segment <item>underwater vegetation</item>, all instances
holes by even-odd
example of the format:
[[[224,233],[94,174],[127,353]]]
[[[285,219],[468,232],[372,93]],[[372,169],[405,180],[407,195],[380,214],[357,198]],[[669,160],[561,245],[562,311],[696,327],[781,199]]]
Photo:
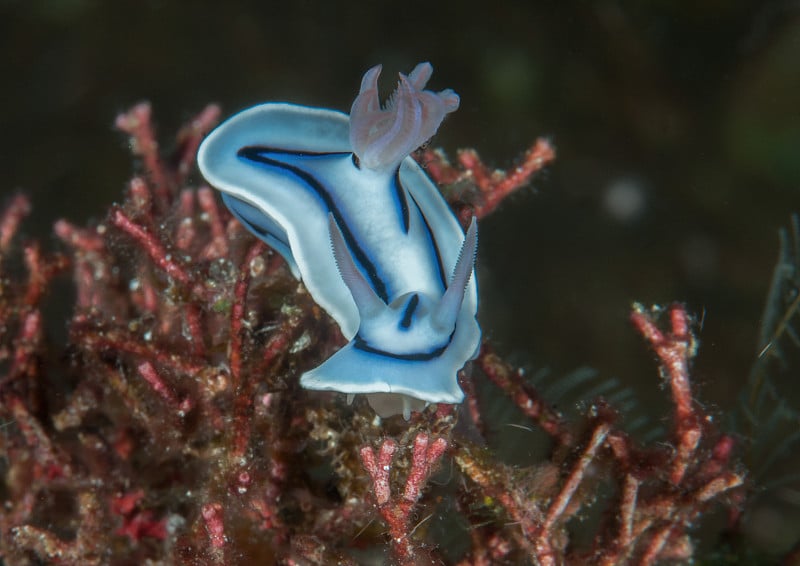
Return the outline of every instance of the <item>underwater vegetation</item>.
[[[142,170],[104,220],[81,228],[63,219],[54,226],[63,251],[51,252],[19,235],[32,203],[22,194],[9,200],[0,219],[0,401],[3,507],[0,513],[0,554],[5,564],[660,564],[701,558],[694,532],[714,511],[725,511],[724,531],[736,534],[751,489],[739,442],[699,402],[693,389],[692,361],[698,353],[697,320],[680,302],[663,307],[634,304],[629,322],[655,356],[650,380],[663,380],[671,408],[662,437],[645,443],[627,432],[619,408],[599,397],[584,399],[581,414],[573,418],[559,412],[521,369],[507,362],[488,338],[458,378],[466,399],[462,405],[438,404],[404,417],[379,418],[361,395],[350,406],[342,393],[303,390],[298,379],[346,343],[336,323],[317,305],[280,255],[249,233],[222,205],[210,187],[192,185],[197,147],[219,118],[219,109],[210,105],[179,132],[172,153],[163,152],[155,138],[149,105],[142,104],[119,116],[115,125],[129,136]],[[440,189],[462,225],[495,212],[501,202],[556,158],[550,143],[540,138],[508,172],[489,169],[473,150],[460,151],[452,164],[441,151],[425,149],[413,155]],[[508,465],[493,450],[486,407],[489,395],[506,397],[550,443],[540,462],[525,466]],[[787,240],[765,322],[765,361],[787,351],[799,303],[790,297],[798,263]],[[67,350],[49,344],[44,330],[48,295],[65,279],[75,287]],[[706,551],[710,564],[734,560],[721,543]],[[769,395],[758,393],[760,413],[750,412],[752,424],[766,418]],[[758,366],[752,381],[765,384],[766,366]]]

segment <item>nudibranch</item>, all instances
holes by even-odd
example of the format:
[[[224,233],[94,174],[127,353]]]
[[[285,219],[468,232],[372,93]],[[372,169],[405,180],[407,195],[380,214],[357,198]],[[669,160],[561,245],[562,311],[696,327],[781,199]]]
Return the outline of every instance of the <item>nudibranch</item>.
[[[201,143],[197,160],[203,176],[221,192],[224,202],[241,223],[283,256],[294,276],[300,278],[316,302],[337,322],[348,343],[318,367],[303,374],[299,383],[306,389],[339,391],[348,395],[364,394],[380,417],[423,410],[430,403],[460,403],[464,396],[457,382],[457,372],[477,353],[481,332],[476,320],[477,288],[473,271],[477,244],[475,219],[465,234],[433,182],[409,155],[435,133],[445,116],[459,107],[459,97],[450,89],[435,93],[424,88],[433,71],[430,63],[421,63],[407,76],[400,74],[397,89],[382,108],[377,87],[381,66],[367,70],[349,116],[341,112],[286,103],[265,103],[243,111],[221,124]]]

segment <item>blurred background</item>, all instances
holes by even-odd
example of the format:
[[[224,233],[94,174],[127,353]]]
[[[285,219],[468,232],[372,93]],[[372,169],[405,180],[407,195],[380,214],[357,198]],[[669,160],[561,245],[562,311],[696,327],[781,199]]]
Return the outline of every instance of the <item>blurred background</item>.
[[[629,411],[649,415],[654,427],[665,422],[670,410],[651,354],[627,322],[630,305],[685,301],[701,322],[700,348],[694,371],[699,400],[724,424],[742,435],[743,458],[754,458],[741,404],[758,348],[759,323],[778,252],[778,231],[800,207],[800,3],[796,1],[536,1],[360,3],[356,2],[172,2],[152,0],[0,0],[0,194],[4,199],[19,189],[31,194],[35,209],[24,229],[56,246],[50,226],[60,216],[79,223],[102,219],[109,204],[119,199],[134,168],[124,137],[111,129],[115,115],[142,99],[152,102],[162,141],[167,145],[179,125],[211,101],[221,104],[225,116],[261,101],[278,100],[348,110],[365,70],[380,61],[384,66],[383,86],[388,95],[398,71],[409,72],[418,61],[430,60],[435,68],[431,89],[453,88],[462,97],[461,109],[447,119],[433,143],[453,156],[457,148],[474,147],[491,167],[510,168],[537,136],[547,136],[559,150],[556,163],[480,225],[481,326],[500,352],[548,385],[570,390],[590,383],[630,389],[637,402]],[[777,488],[759,490],[749,511],[748,536],[755,546],[780,553],[797,541],[800,492],[789,476],[800,475],[800,463],[785,446],[753,482]],[[500,400],[494,408],[497,444],[526,462],[527,432],[506,425],[524,421]],[[789,407],[800,408],[797,357],[770,378]],[[792,419],[773,440],[777,447],[800,428]],[[558,407],[572,412],[580,395],[576,392]]]

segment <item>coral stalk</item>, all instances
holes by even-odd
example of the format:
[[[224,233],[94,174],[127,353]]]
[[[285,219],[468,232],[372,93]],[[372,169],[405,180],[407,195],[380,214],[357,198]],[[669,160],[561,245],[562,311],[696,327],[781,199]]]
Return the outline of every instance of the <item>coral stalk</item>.
[[[377,455],[370,446],[362,447],[359,452],[363,466],[372,479],[375,500],[381,514],[389,529],[393,552],[399,564],[415,564],[419,550],[413,542],[410,527],[411,514],[431,473],[447,449],[448,443],[444,438],[437,438],[431,443],[428,434],[420,433],[415,437],[412,452],[411,468],[408,473],[402,497],[392,497],[390,486],[390,475],[393,457],[398,446],[392,439],[387,439],[382,442]]]

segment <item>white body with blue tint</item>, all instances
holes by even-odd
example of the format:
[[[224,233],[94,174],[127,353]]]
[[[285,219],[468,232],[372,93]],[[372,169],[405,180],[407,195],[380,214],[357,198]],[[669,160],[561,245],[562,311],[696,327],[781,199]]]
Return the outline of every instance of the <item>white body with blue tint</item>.
[[[378,66],[367,72],[349,118],[341,112],[273,102],[242,111],[222,124],[205,139],[198,152],[198,164],[205,178],[222,192],[225,203],[245,226],[283,255],[295,276],[301,278],[316,302],[334,318],[349,343],[320,366],[302,375],[301,386],[310,389],[339,391],[350,395],[364,393],[381,416],[420,410],[428,403],[460,403],[464,396],[457,383],[457,372],[476,354],[481,334],[476,320],[477,296],[473,267],[477,235],[474,220],[467,237],[434,184],[408,154],[434,134],[444,116],[458,106],[458,97],[450,91],[435,93],[423,89],[432,67],[422,63],[407,77],[400,75],[400,84],[389,105],[381,110],[377,97]]]

